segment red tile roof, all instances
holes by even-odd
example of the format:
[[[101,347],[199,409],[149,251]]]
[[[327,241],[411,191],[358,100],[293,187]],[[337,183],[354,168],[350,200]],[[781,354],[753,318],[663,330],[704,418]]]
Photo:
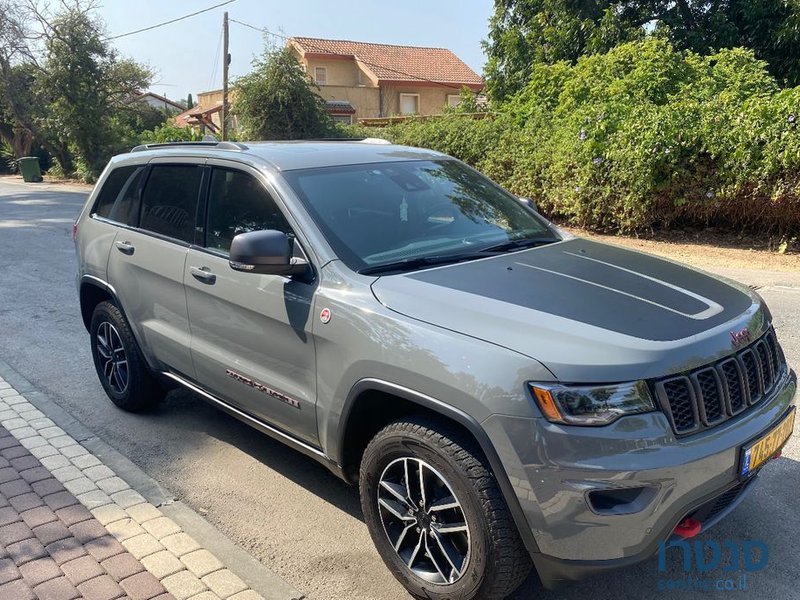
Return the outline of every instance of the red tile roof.
[[[305,54],[323,54],[355,57],[374,73],[379,80],[388,81],[429,81],[446,84],[453,84],[457,87],[465,85],[472,87],[483,87],[483,80],[451,51],[443,48],[430,48],[393,45],[303,37],[292,37],[291,41]]]
[[[178,127],[183,128],[203,124],[210,126],[216,127],[210,119],[211,115],[222,110],[222,104],[221,102],[213,106],[204,106],[199,104],[177,115],[173,119],[173,124]]]

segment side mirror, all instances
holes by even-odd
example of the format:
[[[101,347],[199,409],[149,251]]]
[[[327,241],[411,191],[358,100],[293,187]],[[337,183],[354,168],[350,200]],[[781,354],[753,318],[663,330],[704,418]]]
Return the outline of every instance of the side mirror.
[[[538,207],[535,201],[531,199],[522,197],[519,197],[518,199],[520,203],[521,203],[529,208],[534,211],[538,213]]]
[[[305,260],[292,257],[292,241],[285,233],[275,230],[263,230],[239,234],[232,240],[229,257],[229,264],[231,268],[237,271],[261,274],[269,274],[286,276],[303,274],[308,271],[309,265]]]

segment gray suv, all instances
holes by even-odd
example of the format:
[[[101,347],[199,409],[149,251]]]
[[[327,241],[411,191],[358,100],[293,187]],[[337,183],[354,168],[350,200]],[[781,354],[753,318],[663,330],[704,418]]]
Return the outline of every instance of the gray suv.
[[[437,152],[367,141],[175,144],[139,147],[110,161],[75,225],[80,303],[99,379],[111,400],[124,410],[143,411],[160,400],[171,385],[179,384],[247,423],[305,453],[360,489],[364,520],[387,567],[414,597],[433,599],[503,598],[515,589],[534,566],[545,587],[632,564],[654,555],[661,541],[690,537],[727,516],[752,488],[763,465],[777,455],[793,429],[796,376],[786,363],[762,299],[754,291],[666,260],[566,235],[538,214],[533,202],[516,198],[465,164]]]

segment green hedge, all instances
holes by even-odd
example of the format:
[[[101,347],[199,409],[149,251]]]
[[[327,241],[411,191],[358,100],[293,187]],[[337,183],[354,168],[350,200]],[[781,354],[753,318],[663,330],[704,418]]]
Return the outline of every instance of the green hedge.
[[[793,235],[800,232],[800,137],[796,128],[800,115],[800,88],[781,89],[749,50],[731,49],[706,57],[674,50],[668,42],[654,39],[619,46],[606,54],[583,58],[575,64],[537,65],[526,89],[496,109],[495,119],[473,120],[453,115],[434,120],[411,121],[380,130],[368,129],[366,135],[387,137],[394,142],[437,149],[467,161],[519,195],[535,198],[544,212],[582,226],[600,229],[629,231],[676,224],[715,225],[759,231],[766,234]]]

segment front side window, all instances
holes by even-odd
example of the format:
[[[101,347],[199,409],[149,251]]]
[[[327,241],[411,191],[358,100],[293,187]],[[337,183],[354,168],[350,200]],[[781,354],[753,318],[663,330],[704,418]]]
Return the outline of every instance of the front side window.
[[[135,226],[138,220],[139,206],[139,189],[145,166],[129,166],[115,169],[107,178],[98,196],[93,214],[126,225]]]
[[[338,256],[351,269],[365,273],[376,273],[386,266],[411,268],[425,265],[420,261],[476,258],[559,240],[558,236],[543,219],[525,207],[513,196],[479,173],[454,160],[404,161],[287,171],[283,175],[306,207]]]
[[[140,228],[188,243],[194,242],[195,229],[202,171],[200,167],[193,165],[154,165],[143,191]]]
[[[273,199],[261,183],[250,175],[239,171],[215,168],[212,174],[208,205],[208,218],[206,246],[211,249],[227,253],[235,236],[241,233],[263,230],[277,230],[292,235],[291,227]]]

